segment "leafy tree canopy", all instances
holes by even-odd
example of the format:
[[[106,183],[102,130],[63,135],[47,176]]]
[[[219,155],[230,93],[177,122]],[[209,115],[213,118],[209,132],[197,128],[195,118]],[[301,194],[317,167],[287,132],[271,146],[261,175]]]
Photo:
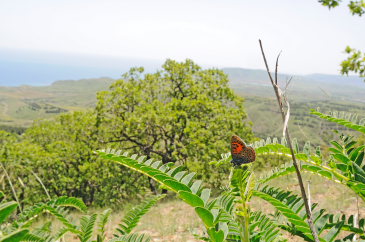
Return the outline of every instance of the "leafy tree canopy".
[[[96,123],[96,116],[91,112],[76,112],[60,115],[56,119],[35,122],[21,137],[0,130],[0,161],[8,172],[16,192],[24,204],[47,200],[46,194],[38,179],[41,180],[52,198],[56,196],[69,195],[82,198],[85,203],[103,206],[107,204],[116,204],[121,200],[142,191],[147,183],[147,179],[142,179],[131,171],[122,168],[113,163],[102,161],[94,154],[94,150],[100,148]],[[3,180],[5,188],[5,194],[13,196],[7,180]]]
[[[133,68],[111,86],[110,90],[98,93],[97,114],[103,141],[115,147],[145,155],[149,158],[161,159],[163,163],[179,161],[188,165],[194,163],[199,166],[208,166],[208,162],[219,157],[221,153],[226,152],[231,134],[238,134],[247,141],[252,141],[253,136],[250,125],[245,122],[246,116],[242,99],[229,88],[227,75],[216,69],[210,69],[204,70],[192,61],[178,62],[168,59],[163,65],[161,70],[151,74],[143,74],[143,68]]]

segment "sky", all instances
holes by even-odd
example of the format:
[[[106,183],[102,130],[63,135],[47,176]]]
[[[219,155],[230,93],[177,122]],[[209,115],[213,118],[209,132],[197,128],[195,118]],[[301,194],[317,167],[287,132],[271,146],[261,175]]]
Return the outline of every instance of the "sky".
[[[277,54],[282,51],[279,69],[283,73],[302,74],[319,73],[338,74],[339,64],[346,56],[343,51],[347,45],[365,50],[365,17],[351,16],[344,0],[343,6],[331,10],[320,5],[317,0],[262,0],[258,1],[248,0],[131,0],[64,0],[60,1],[38,0],[0,0],[0,50],[10,53],[6,58],[15,59],[19,53],[38,53],[29,56],[28,61],[40,59],[49,60],[51,55],[57,56],[62,55],[66,56],[79,55],[98,57],[102,60],[110,58],[109,61],[101,61],[101,65],[113,65],[113,58],[129,58],[162,61],[169,58],[181,61],[188,58],[203,66],[226,67],[238,67],[260,69],[264,68],[257,39],[262,39],[270,64],[273,65]],[[61,58],[59,62],[73,61]]]

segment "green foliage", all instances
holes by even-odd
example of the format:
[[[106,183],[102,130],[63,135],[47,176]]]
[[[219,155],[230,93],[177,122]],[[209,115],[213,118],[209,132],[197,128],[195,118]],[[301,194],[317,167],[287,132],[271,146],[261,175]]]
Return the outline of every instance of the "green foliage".
[[[83,213],[87,212],[87,207],[82,201],[76,198],[68,197],[60,197],[45,203],[39,203],[26,208],[23,212],[19,214],[9,223],[1,224],[7,217],[9,219],[10,214],[17,208],[17,202],[4,202],[0,203],[0,241],[12,242],[15,241],[49,242],[56,241],[64,237],[65,233],[71,233],[78,238],[80,242],[107,242],[106,238],[105,227],[108,222],[111,210],[109,209],[100,214],[84,215],[81,217],[79,225],[74,224],[72,219],[68,214],[66,208],[73,208],[78,210]],[[109,241],[134,242],[145,242],[150,241],[150,237],[143,234],[131,233],[132,229],[136,226],[141,217],[148,212],[151,207],[160,199],[164,197],[164,195],[151,197],[128,213],[117,230],[121,235],[117,235]],[[43,215],[46,213],[50,214],[64,226],[53,232],[51,226],[52,219]],[[35,227],[34,223],[38,218],[42,219],[41,227]],[[0,199],[4,196],[0,191]],[[96,240],[92,239],[96,236]]]
[[[105,227],[108,221],[112,211],[111,209],[106,209],[101,215],[100,213],[98,224],[98,229],[97,242],[102,242],[106,240]]]
[[[361,16],[365,13],[365,3],[363,0],[360,0],[356,1],[350,1],[348,5],[349,8],[352,15],[356,15]],[[327,6],[330,9],[339,6],[341,0],[319,0],[319,1],[323,6]]]
[[[284,191],[280,189],[266,186],[260,190],[262,191],[254,191],[255,195],[265,200],[273,205],[279,212],[275,214],[275,218],[280,228],[289,232],[294,235],[301,237],[307,241],[314,241],[309,227],[305,221],[305,217],[304,204],[301,198],[289,191]],[[352,237],[356,234],[362,238],[364,234],[364,230],[363,226],[357,228],[354,225],[354,216],[352,216],[348,219],[344,216],[330,214],[326,213],[324,209],[317,209],[317,204],[313,204],[311,209],[313,213],[314,223],[319,235],[321,241],[331,242],[338,238],[339,233],[342,231],[348,231],[353,232],[348,236]],[[284,220],[280,218],[282,216],[286,217],[288,224]]]
[[[226,175],[229,170],[229,166],[222,167],[218,172],[212,170],[208,162],[227,148],[227,138],[234,133],[238,133],[248,141],[253,138],[250,126],[245,122],[246,116],[243,105],[243,99],[234,94],[228,85],[228,78],[222,71],[214,69],[203,70],[190,60],[180,63],[168,59],[161,70],[153,74],[143,74],[141,69],[133,69],[120,80],[112,84],[109,91],[99,93],[96,113],[89,111],[62,114],[51,120],[37,121],[20,136],[0,131],[0,161],[9,172],[10,182],[2,180],[5,193],[19,199],[22,203],[20,207],[63,195],[79,197],[88,205],[102,206],[112,204],[116,205],[128,197],[153,187],[146,178],[136,175],[112,162],[105,164],[92,152],[109,142],[114,147],[141,153],[150,158],[159,158],[164,163],[179,161],[191,171],[195,171],[198,175],[213,187],[218,187],[227,180]],[[76,94],[82,90],[87,80],[69,84],[74,86]],[[62,90],[64,84],[58,83],[49,90]],[[30,100],[28,104],[37,107],[42,105]],[[39,196],[32,196],[35,192]]]
[[[296,158],[304,162],[301,167],[303,171],[307,171],[337,182],[341,183],[351,189],[364,200],[365,183],[365,166],[363,163],[364,158],[365,146],[361,145],[350,136],[344,135],[340,135],[340,142],[334,141],[331,142],[332,146],[329,150],[331,152],[329,157],[327,158],[322,155],[319,149],[316,149],[314,154],[310,152],[310,148],[304,149],[302,153],[297,149],[296,152]],[[331,214],[325,214],[323,209],[314,213],[316,217],[315,224],[320,235],[325,229],[329,230],[323,239],[326,241],[334,241],[342,230],[352,232],[342,240],[352,240],[356,235],[364,240],[364,219],[360,219],[359,225],[355,226],[354,216],[352,214],[347,220],[345,216],[335,216]],[[356,117],[349,115],[346,117],[338,117],[338,115],[325,115],[312,109],[312,113],[324,119],[344,126],[363,133],[365,129],[362,121],[358,122]],[[285,145],[279,144],[273,144],[261,142],[257,150],[262,153],[267,152],[276,152],[285,155],[289,155],[288,149]],[[286,165],[280,169],[275,171],[262,179],[262,182],[266,182],[277,177],[289,174],[294,172],[294,167],[290,165]],[[290,194],[287,192],[278,192],[280,198],[285,199]],[[287,230],[295,226],[281,227]],[[296,199],[292,198],[285,201],[296,201]],[[277,209],[285,207],[283,205],[279,205]],[[271,189],[273,195],[277,190]]]
[[[350,71],[351,72],[357,73],[361,77],[365,77],[365,53],[359,50],[354,49],[348,46],[347,46],[345,50],[345,52],[349,55],[348,58],[341,63],[341,73],[348,75]],[[349,8],[352,15],[357,15],[361,17],[365,12],[365,1],[363,0],[359,0],[355,1],[350,1],[348,5]],[[341,1],[342,0],[319,0],[320,3],[325,6],[329,7],[330,9],[338,6]]]
[[[9,216],[17,207],[17,203],[11,201],[9,202],[4,202],[0,203],[0,219],[1,217],[0,226],[0,241],[35,241],[39,242],[54,241],[60,238],[65,232],[71,232],[84,237],[82,238],[87,238],[83,232],[89,232],[84,230],[78,231],[76,226],[71,223],[67,216],[67,213],[65,209],[70,208],[78,209],[80,211],[86,212],[86,206],[80,199],[69,197],[61,197],[52,200],[46,203],[39,203],[27,208],[15,217],[10,219]],[[31,227],[34,222],[45,213],[51,214],[65,226],[57,233],[51,234],[45,218],[41,228],[37,228],[31,231]],[[3,223],[7,219],[12,222]]]
[[[356,141],[351,137],[342,134],[340,141],[342,142],[332,141],[331,143],[334,147],[329,148],[331,155],[327,158],[322,155],[319,149],[315,149],[315,150],[308,145],[304,146],[303,150],[296,149],[295,154],[297,160],[302,161],[301,167],[302,171],[310,172],[346,186],[352,190],[365,201],[365,167],[364,163],[365,147],[364,145],[358,145]],[[260,154],[275,153],[284,156],[291,156],[290,151],[283,140],[281,144],[262,141],[260,142],[255,142],[256,153]],[[278,168],[276,168],[265,176],[261,178],[261,183],[265,183],[273,179],[290,174],[295,172],[295,168],[290,162]],[[317,115],[327,120],[341,124],[354,129],[363,132],[364,126],[355,124],[345,120],[335,118],[319,113]]]
[[[150,237],[144,234],[130,233],[132,234],[124,235],[123,235],[119,237],[114,238],[108,241],[111,242],[149,242],[151,241]]]
[[[311,231],[306,221],[306,214],[302,198],[288,191],[262,185],[270,180],[293,173],[295,169],[289,162],[257,181],[250,170],[251,165],[240,167],[232,170],[229,189],[214,199],[208,199],[209,190],[200,188],[202,182],[192,180],[195,174],[185,172],[181,166],[174,166],[157,161],[147,160],[143,157],[138,158],[137,155],[128,156],[128,152],[121,155],[121,151],[110,149],[97,152],[101,157],[115,161],[124,166],[148,176],[160,183],[162,187],[178,194],[179,198],[194,208],[206,228],[206,235],[198,238],[208,241],[222,241],[226,239],[232,241],[285,241],[280,235],[279,229],[284,230],[307,241],[314,241]],[[296,158],[301,161],[301,169],[341,183],[347,186],[363,198],[365,172],[362,164],[364,156],[364,145],[359,145],[348,136],[342,136],[342,143],[332,142],[334,147],[330,149],[331,155],[328,160],[321,152],[319,148],[313,149],[309,142],[301,149],[295,139],[293,143]],[[354,238],[355,235],[363,240],[364,234],[364,219],[360,219],[361,225],[355,226],[353,215],[348,218],[327,213],[322,209],[318,209],[317,204],[313,204],[311,208],[314,218],[314,225],[319,232],[320,240],[329,242]],[[267,154],[274,154],[282,156],[291,156],[286,140],[268,139],[255,142],[254,146],[258,155]],[[273,205],[276,209],[276,213],[270,218],[259,212],[251,212],[249,204],[252,196],[258,197]],[[342,119],[330,117],[317,112],[316,115],[342,125],[362,131],[362,125],[353,123]],[[215,164],[229,163],[230,155],[224,154],[221,161]],[[341,231],[350,232],[347,236],[340,239]]]
[[[2,138],[0,142],[0,161],[4,166],[8,170],[16,192],[24,204],[31,204],[48,199],[45,189],[52,197],[65,195],[81,197],[85,203],[97,205],[116,204],[128,196],[141,192],[141,188],[147,184],[146,180],[133,175],[130,171],[121,169],[114,163],[104,164],[93,152],[101,143],[98,137],[98,130],[96,126],[96,116],[89,112],[75,112],[71,114],[65,114],[52,121],[41,121],[36,123],[21,137],[0,131]],[[7,196],[11,194],[9,185],[5,184]],[[32,196],[35,192],[39,196]]]
[[[251,218],[248,203],[253,193],[254,183],[254,176],[247,170],[236,169],[233,175],[232,182],[232,192],[224,193],[216,199],[209,200],[209,189],[200,188],[201,182],[191,180],[193,176],[184,172],[181,167],[173,167],[149,160],[145,161],[143,157],[138,159],[137,155],[129,156],[125,152],[122,156],[120,151],[108,150],[104,151],[99,151],[100,156],[117,162],[123,165],[148,176],[162,184],[163,187],[176,193],[184,201],[191,206],[195,208],[195,211],[202,221],[206,228],[206,232],[210,240],[215,241],[222,241],[226,238],[234,239],[247,238],[243,241],[259,241],[259,238],[264,238],[268,241],[274,241],[279,232],[274,223],[268,220],[262,221],[257,219],[264,217],[256,214]],[[255,221],[251,227],[248,227],[250,220]],[[248,230],[252,230],[252,236],[250,236]],[[200,237],[206,240],[208,237]]]
[[[1,223],[17,208],[18,204],[16,202],[12,201],[11,202],[3,203],[0,204],[0,223]]]
[[[358,145],[356,141],[354,141],[352,137],[345,135],[341,135],[340,143],[336,141],[332,141],[331,144],[334,146],[330,148],[331,153],[331,158],[328,162],[329,168],[328,169],[332,174],[356,193],[365,201],[365,166],[363,163],[365,151],[365,145]],[[325,115],[318,112],[315,112],[316,115],[326,120],[340,124],[352,129],[360,132],[365,133],[365,127],[363,123],[358,124],[348,120],[351,118],[344,119],[338,118],[333,115]],[[323,168],[327,168],[322,165],[317,165]],[[341,173],[341,176],[336,175]]]
[[[87,216],[83,216],[80,220],[80,228],[79,228],[81,232],[79,236],[80,242],[89,242],[92,236],[92,234],[94,230],[94,226],[97,218],[97,214],[92,214],[94,215]]]
[[[225,140],[233,133],[243,132],[247,142],[253,139],[250,129],[243,121],[246,117],[241,100],[227,87],[227,77],[218,70],[204,70],[190,61],[179,63],[168,60],[160,72],[144,75],[142,69],[133,69],[107,91],[99,94],[97,113],[79,112],[59,116],[55,120],[37,122],[21,136],[0,131],[0,161],[4,171],[8,169],[10,178],[4,185],[7,195],[21,198],[21,203],[1,202],[0,207],[0,222],[12,221],[1,225],[1,239],[8,241],[56,241],[69,232],[83,242],[103,242],[107,241],[105,229],[112,210],[107,210],[100,214],[86,214],[86,205],[112,203],[137,193],[143,193],[149,178],[160,185],[160,189],[165,189],[175,193],[180,199],[192,207],[205,227],[204,234],[198,237],[206,241],[285,241],[281,235],[282,230],[308,241],[313,241],[307,221],[302,199],[293,193],[264,185],[267,181],[296,172],[290,162],[257,180],[251,168],[266,164],[265,156],[270,160],[280,157],[291,157],[285,140],[270,139],[254,142],[258,157],[256,163],[232,169],[229,162],[229,154],[223,154],[219,173],[208,162],[228,146]],[[328,157],[307,143],[302,147],[294,139],[295,155],[301,163],[301,170],[319,175],[347,186],[364,200],[365,182],[364,147],[350,137],[342,135],[340,141],[333,141]],[[360,218],[360,226],[354,222],[354,216],[342,217],[327,213],[313,204],[314,222],[322,241],[340,240],[342,230],[349,234],[341,240],[357,238],[364,239],[364,220]],[[111,241],[150,241],[149,236],[132,233],[139,220],[163,195],[146,200],[123,218],[115,236]],[[365,129],[362,121],[357,121],[354,116],[338,115],[326,115],[312,110],[315,115],[333,123],[364,133]],[[251,210],[250,203],[253,195],[274,206],[276,213],[270,214]],[[60,222],[61,228],[57,231],[51,231],[51,222],[43,222],[39,228],[34,223],[40,218],[49,221],[44,212]],[[82,214],[79,224],[75,224],[68,213],[69,209],[78,209]],[[202,180],[216,187],[229,181],[223,192],[204,188]],[[114,150],[119,148],[141,153],[142,157]],[[106,143],[114,149],[92,152]],[[78,196],[83,200],[59,196],[63,194]],[[15,217],[11,216],[17,208],[25,210]],[[31,196],[35,190],[41,196]],[[144,175],[142,179],[134,170]],[[10,193],[10,187],[15,188],[15,192]],[[26,206],[34,202],[39,202],[32,206]]]
[[[210,195],[210,189],[202,188],[200,180],[193,180],[194,173],[188,173],[184,171],[182,166],[178,166],[172,167],[172,163],[163,164],[162,162],[150,159],[146,160],[145,156],[137,157],[137,155],[128,156],[127,152],[121,154],[121,150],[117,151],[113,149],[108,149],[99,151],[98,152],[101,157],[114,161],[122,165],[147,176],[160,183],[163,188],[171,191],[177,194],[181,199],[194,208],[196,213],[201,219],[206,228],[207,233],[212,241],[221,242],[227,237],[228,231],[225,229],[227,226],[226,222],[219,220],[219,209],[214,207],[214,201],[209,201]]]
[[[172,60],[167,60],[160,71],[152,74],[143,74],[143,68],[136,68],[132,69],[110,87],[110,90],[98,93],[97,111],[99,124],[103,132],[105,143],[111,143],[112,147],[144,155],[148,158],[160,159],[164,164],[178,161],[182,164],[187,165],[191,171],[198,171],[202,179],[215,185],[219,184],[225,175],[213,172],[208,164],[212,158],[223,152],[227,147],[227,141],[233,133],[239,134],[249,142],[253,137],[250,126],[245,122],[246,116],[243,105],[243,99],[236,95],[228,86],[228,78],[222,71],[215,69],[204,70],[189,59],[184,62],[176,62]]]
[[[251,236],[250,241],[264,241],[268,242],[279,241],[285,241],[281,236],[280,231],[276,222],[272,221],[268,216],[263,213],[259,211],[255,211],[257,212],[252,212],[250,215],[250,232]]]
[[[286,198],[290,195],[290,191],[285,193],[276,189],[266,187],[260,191],[254,191],[255,196],[263,199],[274,206],[282,215],[286,217],[288,221],[292,224],[292,227],[295,227],[297,231],[296,230],[297,235],[300,235],[310,241],[313,240],[313,236],[312,236],[310,228],[306,222],[304,218],[299,215],[297,210],[293,207],[298,204],[300,210],[305,204],[297,202],[302,200],[296,197],[292,197]],[[289,204],[286,204],[281,201],[285,200],[289,202]]]
[[[356,116],[351,114],[339,113],[334,112],[328,115],[322,113],[314,110],[313,108],[310,113],[313,114],[319,117],[328,121],[342,125],[346,127],[360,132],[365,133],[364,119],[358,121]],[[355,123],[359,121],[359,124]]]
[[[0,240],[2,242],[16,242],[23,241],[23,237],[24,239],[27,234],[28,234],[29,230],[25,229],[21,229],[21,230],[16,231],[4,237],[1,237]]]
[[[345,50],[345,52],[349,55],[346,60],[342,61],[341,66],[341,74],[345,74],[347,75],[351,72],[357,73],[361,77],[365,77],[365,53],[364,53],[359,50],[354,49],[348,46],[347,46]],[[365,8],[365,1],[364,3],[364,10]]]
[[[142,203],[134,208],[125,215],[121,222],[118,226],[117,231],[118,231],[120,235],[125,235],[131,233],[132,230],[136,227],[142,216],[146,214],[150,209],[153,205],[154,206],[158,201],[159,200],[166,196],[164,195],[159,195],[161,196],[156,196],[148,198]]]

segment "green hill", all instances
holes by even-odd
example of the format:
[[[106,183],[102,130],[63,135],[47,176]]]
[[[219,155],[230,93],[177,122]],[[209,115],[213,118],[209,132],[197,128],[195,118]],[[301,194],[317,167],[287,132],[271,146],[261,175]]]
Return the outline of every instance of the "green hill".
[[[332,135],[333,126],[309,115],[309,109],[320,107],[322,111],[336,110],[356,113],[363,117],[365,113],[365,84],[361,79],[354,77],[349,78],[338,76],[316,74],[307,76],[298,76],[294,77],[287,91],[291,106],[291,112],[290,125],[293,136],[297,137],[299,141],[310,140],[317,144],[322,144],[324,139]],[[36,86],[0,87],[0,128],[8,130],[12,127],[27,127],[36,119],[48,119],[58,114],[75,110],[80,110],[93,107],[96,102],[96,92],[106,90],[114,80],[110,78],[99,78],[97,79],[85,79],[74,81],[58,81],[49,86]],[[282,129],[281,120],[272,88],[265,71],[236,68],[225,68],[224,71],[229,75],[231,87],[239,94],[246,98],[245,104],[249,119],[253,124],[253,130],[257,136],[263,138],[269,136],[281,136]],[[282,85],[289,79],[290,75],[280,74],[279,78]],[[321,133],[320,137],[314,134]]]
[[[58,81],[49,86],[30,86],[8,87],[0,87],[0,125],[17,126],[29,126],[33,120],[38,119],[50,118],[57,114],[70,111],[93,107],[96,101],[96,93],[101,90],[106,90],[114,80],[109,78],[99,78],[97,79],[84,79],[76,81]]]

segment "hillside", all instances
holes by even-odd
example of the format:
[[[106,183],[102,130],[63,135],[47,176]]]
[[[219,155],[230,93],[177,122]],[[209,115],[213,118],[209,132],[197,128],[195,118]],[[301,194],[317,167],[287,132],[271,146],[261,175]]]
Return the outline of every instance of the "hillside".
[[[365,116],[365,84],[360,78],[315,74],[306,76],[298,76],[294,77],[287,91],[291,102],[291,116],[290,123],[293,135],[302,141],[309,140],[317,144],[323,144],[323,138],[333,135],[329,124],[313,117],[309,113],[309,109],[319,107],[324,111],[334,110],[352,112]],[[107,89],[114,80],[110,78],[100,78],[96,79],[83,79],[76,81],[58,81],[48,86],[34,86],[0,87],[0,126],[10,127],[18,126],[27,127],[36,119],[50,118],[61,113],[93,107],[96,101],[96,92]],[[253,130],[257,136],[263,138],[269,136],[280,136],[282,131],[280,116],[277,111],[277,105],[274,99],[274,94],[265,71],[237,68],[225,68],[224,71],[229,75],[231,87],[240,95],[244,96],[246,100],[245,104],[249,119],[253,124]],[[282,74],[278,77],[284,84],[291,76]],[[321,138],[311,134],[316,134],[321,132]]]
[[[113,79],[107,78],[100,78],[96,79],[84,79],[76,81],[58,81],[49,86],[38,86],[0,87],[0,125],[17,126],[29,126],[33,120],[38,119],[50,118],[60,113],[92,107],[96,101],[96,93],[102,90],[106,90],[113,81]]]

